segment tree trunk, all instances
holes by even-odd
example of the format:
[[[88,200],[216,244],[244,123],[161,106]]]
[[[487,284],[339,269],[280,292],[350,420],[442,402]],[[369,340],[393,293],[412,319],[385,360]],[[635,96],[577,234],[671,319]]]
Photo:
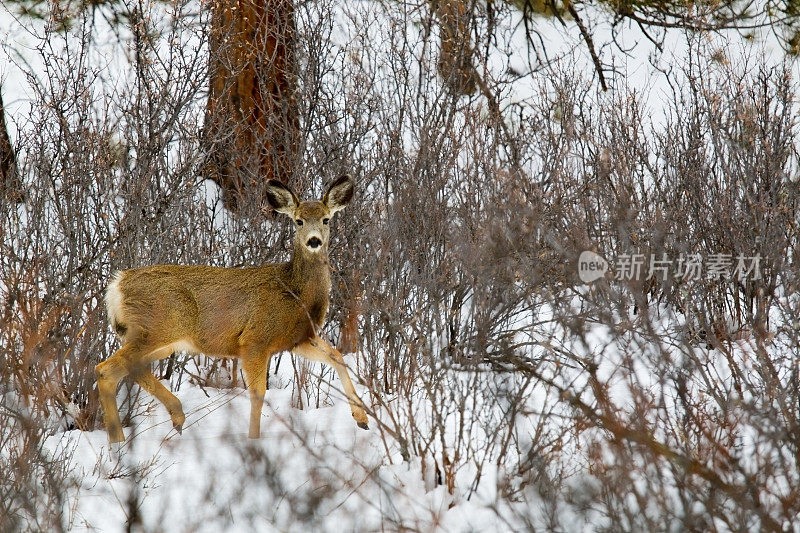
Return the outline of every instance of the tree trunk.
[[[21,181],[17,172],[16,157],[7,128],[5,120],[5,112],[2,97],[2,87],[0,84],[0,195],[4,202],[11,202],[18,203],[24,201],[24,194]]]
[[[467,0],[434,0],[435,14],[439,20],[441,45],[438,67],[439,73],[447,87],[456,94],[465,95],[474,93],[477,87],[476,82],[477,74],[473,65],[473,57],[474,53],[471,41],[472,3],[467,4]]]
[[[357,269],[353,269],[351,275],[350,279],[345,288],[347,292],[345,308],[345,313],[342,318],[340,324],[340,339],[338,348],[340,352],[344,354],[357,352],[359,345],[358,319],[362,311],[362,304],[360,296],[360,289],[361,285],[360,280],[361,274]]]
[[[288,181],[294,167],[298,122],[295,100],[295,64],[292,45],[295,32],[293,0],[214,0],[209,42],[210,54],[210,87],[204,129],[204,138],[207,156],[203,171],[205,176],[217,182],[223,190],[225,204],[231,210],[240,212],[245,204],[259,209],[263,201],[263,184],[269,179]]]

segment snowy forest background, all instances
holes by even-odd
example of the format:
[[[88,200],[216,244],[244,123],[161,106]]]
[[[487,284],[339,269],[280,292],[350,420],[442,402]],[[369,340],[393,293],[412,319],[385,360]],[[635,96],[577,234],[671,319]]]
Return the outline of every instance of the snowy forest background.
[[[0,527],[2,531],[502,530],[609,531],[800,531],[800,308],[798,67],[800,7],[796,0],[510,2],[329,0],[75,1],[13,0],[0,6],[2,123],[0,131]],[[370,415],[370,432],[356,429],[333,370],[284,355],[273,359],[260,440],[246,439],[248,399],[237,364],[176,353],[153,371],[183,401],[188,417],[183,435],[176,435],[162,406],[125,380],[117,396],[129,438],[120,451],[109,450],[96,396],[94,366],[117,349],[102,302],[105,288],[114,270],[159,263],[247,266],[289,258],[291,225],[264,208],[263,185],[269,177],[286,181],[305,198],[318,197],[325,183],[345,172],[356,179],[356,199],[332,222],[332,302],[325,333],[342,351]],[[614,264],[607,276],[587,284],[579,278],[579,256],[591,250]],[[691,276],[684,268],[690,255],[724,268]],[[621,266],[633,256],[645,258],[639,275],[622,275]],[[740,275],[736,259],[759,257],[759,271]]]

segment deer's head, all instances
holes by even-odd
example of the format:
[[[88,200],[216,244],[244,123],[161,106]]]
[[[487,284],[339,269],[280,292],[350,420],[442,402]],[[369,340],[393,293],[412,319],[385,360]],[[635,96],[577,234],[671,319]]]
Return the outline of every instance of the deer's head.
[[[343,175],[328,185],[321,201],[305,201],[301,202],[293,191],[283,183],[273,180],[269,180],[266,190],[267,199],[270,206],[278,212],[287,215],[293,219],[295,227],[295,246],[312,253],[327,252],[330,232],[330,221],[334,214],[345,207],[352,199],[354,187],[352,180],[349,175]]]

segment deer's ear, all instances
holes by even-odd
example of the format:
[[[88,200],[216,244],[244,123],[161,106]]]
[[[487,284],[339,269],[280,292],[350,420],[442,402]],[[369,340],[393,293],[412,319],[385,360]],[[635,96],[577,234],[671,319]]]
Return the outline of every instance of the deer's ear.
[[[293,191],[281,182],[274,180],[269,180],[267,184],[266,191],[267,200],[269,204],[275,211],[292,216],[294,211],[300,204],[299,200]]]
[[[353,196],[354,192],[354,185],[351,177],[348,173],[335,180],[327,186],[322,201],[329,210],[333,214],[342,209],[349,203]]]

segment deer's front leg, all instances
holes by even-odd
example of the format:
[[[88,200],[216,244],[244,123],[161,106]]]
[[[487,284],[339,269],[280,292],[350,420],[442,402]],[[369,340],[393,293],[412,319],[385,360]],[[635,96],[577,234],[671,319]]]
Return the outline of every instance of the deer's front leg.
[[[368,429],[368,420],[365,412],[363,403],[356,393],[355,389],[349,375],[341,353],[332,346],[326,341],[320,337],[315,337],[294,347],[292,352],[305,358],[312,361],[318,361],[333,366],[338,375],[350,404],[352,415],[356,421],[358,426],[364,429]]]
[[[266,389],[267,377],[266,372],[269,359],[268,354],[258,354],[253,354],[243,357],[242,366],[245,375],[246,383],[250,395],[251,407],[249,430],[249,438],[260,438],[260,429],[261,415]]]

